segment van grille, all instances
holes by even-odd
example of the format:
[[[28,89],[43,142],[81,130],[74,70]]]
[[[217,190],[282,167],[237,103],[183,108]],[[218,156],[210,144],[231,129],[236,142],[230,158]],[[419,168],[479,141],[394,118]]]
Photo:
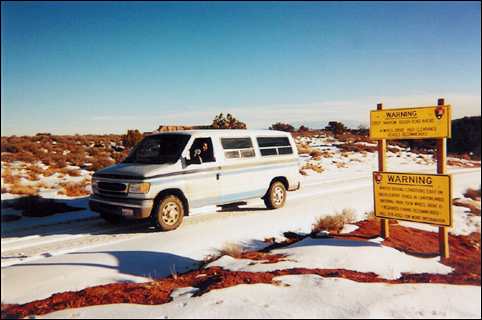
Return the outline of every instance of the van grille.
[[[100,181],[102,182],[98,182],[98,187],[99,189],[104,191],[119,192],[126,192],[127,186],[127,185],[122,183],[108,182],[104,182]]]

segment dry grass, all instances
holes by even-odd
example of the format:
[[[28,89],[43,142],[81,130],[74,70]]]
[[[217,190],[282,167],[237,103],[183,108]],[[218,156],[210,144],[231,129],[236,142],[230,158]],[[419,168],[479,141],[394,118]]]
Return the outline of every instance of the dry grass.
[[[369,221],[378,219],[375,215],[374,211],[371,211],[367,213],[367,220],[369,220]]]
[[[43,173],[44,177],[49,177],[53,175],[59,171],[57,168],[49,167],[46,169],[45,169]]]
[[[63,174],[75,177],[77,177],[81,175],[81,171],[77,169],[65,168],[67,167],[60,169],[57,171]]]
[[[330,151],[326,150],[322,150],[324,151],[321,151],[321,154],[323,158],[330,158],[334,157],[334,153]]]
[[[8,168],[6,165],[6,167],[2,169],[2,176],[4,183],[9,184],[13,184],[17,182],[19,178],[17,177],[12,174],[12,171],[9,166]]]
[[[225,255],[233,257],[238,259],[242,257],[243,249],[241,245],[234,243],[226,243],[221,249],[217,250],[220,257]]]
[[[338,213],[334,215],[323,217],[318,218],[315,222],[312,227],[312,234],[316,234],[322,231],[327,231],[331,233],[335,233],[338,234],[343,228],[346,223],[350,223],[355,220],[355,216],[353,210],[349,209],[343,209],[341,213]]]
[[[9,193],[15,194],[26,195],[37,195],[38,193],[38,189],[36,186],[30,185],[24,185],[20,184],[17,180],[14,183],[10,185],[7,189]]]
[[[342,162],[335,162],[336,167],[339,168],[346,168],[348,167],[346,163]]]
[[[86,189],[89,183],[89,179],[85,179],[80,182],[74,183],[62,183],[59,185],[63,188],[59,192],[59,194],[61,194],[73,197],[79,196],[83,196],[91,193]]]
[[[313,151],[313,148],[303,143],[301,144],[296,144],[297,149],[299,154],[308,154]]]
[[[320,160],[322,156],[322,152],[319,150],[313,150],[308,154],[315,160]]]
[[[326,170],[320,165],[322,164],[311,163],[313,162],[307,162],[302,166],[301,171],[308,169],[310,169],[318,173],[321,173]]]

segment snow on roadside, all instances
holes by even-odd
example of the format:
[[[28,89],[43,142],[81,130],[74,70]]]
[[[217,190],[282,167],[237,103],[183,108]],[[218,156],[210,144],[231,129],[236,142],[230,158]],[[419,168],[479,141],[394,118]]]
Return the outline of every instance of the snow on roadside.
[[[397,279],[401,277],[401,273],[426,273],[449,274],[453,269],[440,263],[438,258],[420,258],[408,255],[393,248],[368,241],[343,240],[330,238],[315,239],[308,237],[285,248],[273,250],[270,253],[285,255],[286,260],[272,264],[246,259],[235,259],[229,256],[224,256],[208,265],[207,268],[217,266],[227,270],[253,272],[268,272],[278,270],[296,268],[304,268],[313,269],[317,268],[328,269],[344,269],[362,272],[373,272],[386,279]]]
[[[239,318],[240,314],[244,318],[413,318],[480,318],[481,312],[481,294],[480,287],[431,284],[412,284],[394,285],[375,283],[358,283],[347,279],[323,278],[316,275],[292,275],[275,278],[279,285],[266,284],[242,285],[209,292],[199,297],[191,298],[193,290],[188,288],[180,294],[176,294],[172,302],[166,304],[152,306],[127,304],[105,305],[65,310],[51,313],[37,318],[49,319],[62,318],[70,319],[83,318],[114,318],[118,319],[149,318]]]

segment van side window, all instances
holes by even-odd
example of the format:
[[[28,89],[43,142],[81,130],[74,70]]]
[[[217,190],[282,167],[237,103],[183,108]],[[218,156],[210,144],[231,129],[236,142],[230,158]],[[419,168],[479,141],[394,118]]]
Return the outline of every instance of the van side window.
[[[288,137],[257,137],[257,140],[260,150],[262,156],[285,155],[292,154],[293,150],[289,141]]]
[[[246,158],[250,158],[255,156],[255,154],[251,138],[221,138],[221,144],[224,150],[225,159]]]

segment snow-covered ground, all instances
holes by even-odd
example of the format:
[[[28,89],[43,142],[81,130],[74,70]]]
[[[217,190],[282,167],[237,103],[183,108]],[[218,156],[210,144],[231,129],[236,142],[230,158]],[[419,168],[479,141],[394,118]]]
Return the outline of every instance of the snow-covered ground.
[[[310,160],[324,167],[322,174],[306,169],[302,190],[289,193],[286,207],[275,211],[265,210],[261,200],[253,200],[238,208],[224,210],[214,207],[203,208],[195,211],[178,230],[166,233],[152,232],[146,224],[138,223],[112,227],[103,222],[87,209],[43,218],[26,218],[2,224],[2,249],[1,298],[3,303],[22,303],[45,298],[56,292],[82,289],[94,285],[126,281],[141,282],[198,268],[205,257],[215,253],[227,243],[238,243],[244,247],[258,249],[266,246],[265,238],[284,240],[283,232],[309,233],[316,218],[351,208],[360,221],[373,208],[371,172],[377,169],[376,153],[340,152],[336,147],[339,142],[317,138],[304,141],[332,153],[316,161],[303,154],[301,166]],[[172,302],[161,306],[110,305],[60,311],[46,316],[60,318],[121,317],[131,318],[192,317],[413,317],[480,317],[480,287],[467,286],[424,284],[396,285],[359,283],[344,279],[327,279],[312,275],[283,276],[278,280],[290,286],[264,284],[244,285],[212,291],[200,297],[191,297],[191,290],[178,294]],[[403,272],[421,273],[425,272],[445,274],[452,270],[435,259],[417,258],[381,245],[376,241],[360,243],[353,241],[340,244],[339,239],[307,239],[292,246],[272,252],[288,254],[290,259],[273,264],[263,264],[255,261],[235,260],[226,256],[212,263],[234,270],[261,271],[296,267],[315,268],[341,268],[375,273],[384,278],[395,279]],[[389,154],[387,170],[411,172],[435,172],[435,163],[430,155],[418,155],[405,150]],[[480,168],[448,167],[454,179],[454,197],[462,197],[468,187],[480,189]],[[449,232],[464,235],[480,231],[480,217],[468,214],[468,208],[454,207],[454,228]],[[86,198],[62,200],[75,202],[79,206],[86,208]],[[409,225],[437,232],[437,228],[420,224]]]
[[[97,306],[55,312],[39,318],[74,319],[110,318],[121,319],[164,318],[212,318],[216,319],[229,318],[325,318],[329,319],[352,318],[480,318],[481,311],[480,302],[480,287],[427,284],[396,285],[359,283],[344,279],[323,278],[316,275],[292,275],[274,278],[280,282],[278,285],[264,284],[242,285],[210,292],[200,297],[192,298],[193,288],[187,288],[174,293],[174,300],[167,304],[155,306],[124,304]]]
[[[248,259],[236,259],[229,256],[224,256],[207,266],[210,267],[218,266],[226,270],[253,272],[266,272],[278,270],[297,268],[305,268],[314,269],[318,268],[333,269],[345,269],[363,272],[374,272],[380,277],[386,279],[399,279],[402,273],[428,273],[449,274],[453,269],[438,262],[438,258],[427,259],[410,256],[392,248],[381,245],[376,241],[356,241],[350,240],[306,238],[285,248],[271,251],[272,254],[282,254],[288,258],[284,261],[269,264]],[[380,263],[380,261],[389,261],[389,263]]]

